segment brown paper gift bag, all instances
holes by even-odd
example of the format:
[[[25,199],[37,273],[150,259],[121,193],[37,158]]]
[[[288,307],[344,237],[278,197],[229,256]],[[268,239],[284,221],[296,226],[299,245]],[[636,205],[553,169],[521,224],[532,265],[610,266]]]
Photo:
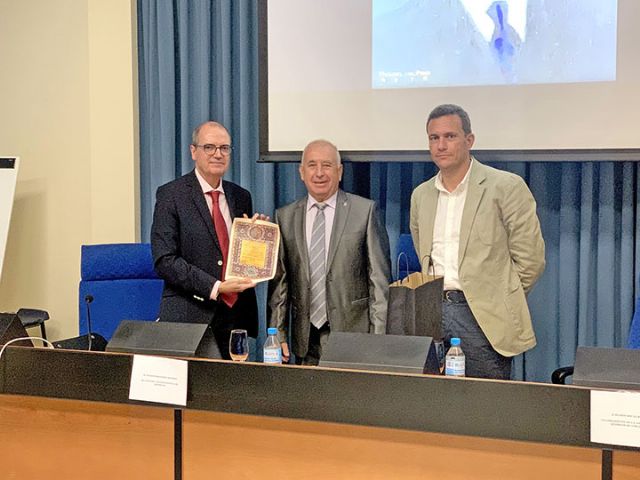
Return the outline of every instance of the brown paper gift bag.
[[[403,279],[391,283],[389,287],[389,296],[386,334],[420,336],[426,336],[431,337],[435,340],[441,340],[443,336],[441,323],[442,317],[443,277],[427,275],[421,272],[414,272]],[[400,262],[401,253],[398,259],[398,267]]]

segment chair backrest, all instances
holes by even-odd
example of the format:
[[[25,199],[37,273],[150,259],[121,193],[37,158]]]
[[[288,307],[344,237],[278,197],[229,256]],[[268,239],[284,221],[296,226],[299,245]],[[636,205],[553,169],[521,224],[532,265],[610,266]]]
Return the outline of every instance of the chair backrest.
[[[158,315],[163,286],[163,281],[155,274],[150,244],[129,244],[83,245],[81,255],[81,279],[79,287],[79,329],[81,334],[87,333],[87,305],[85,300],[89,294],[94,298],[90,306],[92,332],[99,333],[108,341],[122,320],[155,320]]]
[[[420,271],[421,269],[420,263],[416,251],[414,247],[412,238],[410,234],[401,234],[397,244],[396,256],[394,260],[397,266],[397,279],[401,279],[414,272]]]

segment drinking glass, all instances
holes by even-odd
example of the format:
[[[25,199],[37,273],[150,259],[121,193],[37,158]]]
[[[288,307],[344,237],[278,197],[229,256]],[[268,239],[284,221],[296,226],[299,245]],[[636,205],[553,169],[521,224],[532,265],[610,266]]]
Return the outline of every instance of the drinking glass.
[[[444,341],[442,340],[434,340],[434,346],[439,364],[440,374],[443,374],[445,363],[445,357],[446,355]]]
[[[243,329],[233,329],[231,333],[229,341],[229,352],[232,360],[237,361],[244,361],[248,358],[249,352],[248,342],[247,335],[247,331]]]

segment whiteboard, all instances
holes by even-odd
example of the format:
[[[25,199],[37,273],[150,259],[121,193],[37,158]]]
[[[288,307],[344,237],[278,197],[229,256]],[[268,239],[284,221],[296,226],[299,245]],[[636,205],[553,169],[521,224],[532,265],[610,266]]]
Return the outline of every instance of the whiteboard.
[[[19,157],[4,157],[0,156],[0,278],[2,277],[3,265],[7,242],[12,209],[14,201],[15,190],[19,164]]]

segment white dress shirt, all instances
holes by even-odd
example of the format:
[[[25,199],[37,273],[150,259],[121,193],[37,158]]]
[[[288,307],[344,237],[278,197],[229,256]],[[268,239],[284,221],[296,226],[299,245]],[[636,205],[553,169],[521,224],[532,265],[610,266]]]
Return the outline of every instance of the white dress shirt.
[[[196,168],[195,173],[203,192],[210,213],[212,215],[213,201],[209,192],[216,191],[221,192],[219,199],[219,207],[224,218],[229,236],[232,224],[232,220],[230,211],[222,185],[222,180],[220,180],[218,187],[214,189],[201,175]]]
[[[459,242],[462,216],[467,195],[470,172],[473,167],[473,160],[471,160],[469,168],[465,176],[458,186],[451,192],[447,191],[442,182],[441,173],[436,176],[435,185],[439,193],[434,226],[431,257],[435,271],[435,275],[444,275],[444,290],[462,290],[459,278]]]

